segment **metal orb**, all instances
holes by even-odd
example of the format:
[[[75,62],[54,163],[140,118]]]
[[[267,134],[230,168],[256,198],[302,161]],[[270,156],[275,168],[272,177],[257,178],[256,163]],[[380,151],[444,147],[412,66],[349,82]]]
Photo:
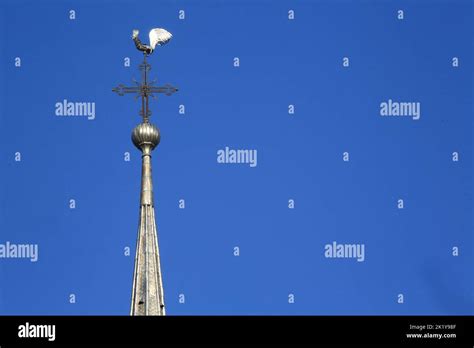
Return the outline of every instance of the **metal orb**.
[[[160,133],[158,128],[152,124],[148,123],[141,123],[134,128],[132,132],[132,140],[135,146],[143,152],[144,148],[148,148],[152,150],[159,144],[160,140]]]

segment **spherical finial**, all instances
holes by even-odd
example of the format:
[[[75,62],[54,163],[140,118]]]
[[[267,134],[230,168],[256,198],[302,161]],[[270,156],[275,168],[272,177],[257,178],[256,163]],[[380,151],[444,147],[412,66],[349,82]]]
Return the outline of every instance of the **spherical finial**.
[[[160,140],[160,133],[158,128],[152,124],[148,123],[141,123],[134,128],[132,132],[132,140],[135,146],[143,152],[149,153],[159,144]]]

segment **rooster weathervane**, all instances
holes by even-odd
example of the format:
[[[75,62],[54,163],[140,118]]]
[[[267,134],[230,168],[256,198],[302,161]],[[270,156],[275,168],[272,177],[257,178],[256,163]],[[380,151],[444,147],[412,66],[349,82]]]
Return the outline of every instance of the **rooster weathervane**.
[[[156,46],[162,46],[169,42],[173,35],[166,30],[161,28],[156,28],[149,31],[149,37],[150,45],[144,45],[138,37],[139,31],[140,30],[134,29],[132,33],[132,38],[135,44],[137,49],[143,52],[147,55],[150,55],[154,51]]]

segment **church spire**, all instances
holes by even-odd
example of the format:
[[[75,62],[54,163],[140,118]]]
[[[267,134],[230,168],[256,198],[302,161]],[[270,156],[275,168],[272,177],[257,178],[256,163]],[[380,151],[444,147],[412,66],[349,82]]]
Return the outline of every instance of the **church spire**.
[[[132,295],[130,315],[165,315],[164,295],[156,224],[154,207],[152,177],[151,154],[160,141],[160,133],[158,128],[149,122],[150,113],[149,106],[149,96],[155,98],[154,93],[163,93],[167,95],[172,94],[178,90],[170,85],[158,87],[148,81],[147,75],[151,68],[146,59],[150,52],[145,50],[143,63],[139,67],[142,73],[142,81],[135,86],[128,87],[121,84],[112,90],[120,95],[131,93],[141,96],[141,106],[140,115],[143,121],[132,130],[132,142],[142,153],[142,168],[141,185],[140,212],[134,272],[133,278]],[[160,38],[161,42],[168,42],[172,35],[162,29],[153,29],[155,33],[159,30],[160,35],[166,35]],[[132,37],[135,41],[137,33],[135,30]]]

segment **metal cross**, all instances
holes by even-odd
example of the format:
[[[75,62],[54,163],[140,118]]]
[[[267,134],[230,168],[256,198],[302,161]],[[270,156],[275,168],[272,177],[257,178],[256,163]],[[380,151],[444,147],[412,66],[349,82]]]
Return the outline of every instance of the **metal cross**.
[[[116,87],[111,90],[116,93],[120,96],[127,94],[136,94],[135,100],[141,95],[142,106],[139,114],[143,117],[143,121],[147,123],[149,118],[151,115],[151,111],[149,108],[149,98],[150,96],[155,99],[157,98],[153,93],[162,93],[169,96],[178,91],[178,89],[169,84],[165,84],[164,86],[154,86],[155,81],[148,82],[147,77],[147,73],[151,70],[151,66],[147,63],[146,58],[146,54],[144,54],[144,58],[143,62],[139,66],[139,68],[142,73],[142,79],[141,83],[134,80],[136,86],[131,87],[120,84]]]

